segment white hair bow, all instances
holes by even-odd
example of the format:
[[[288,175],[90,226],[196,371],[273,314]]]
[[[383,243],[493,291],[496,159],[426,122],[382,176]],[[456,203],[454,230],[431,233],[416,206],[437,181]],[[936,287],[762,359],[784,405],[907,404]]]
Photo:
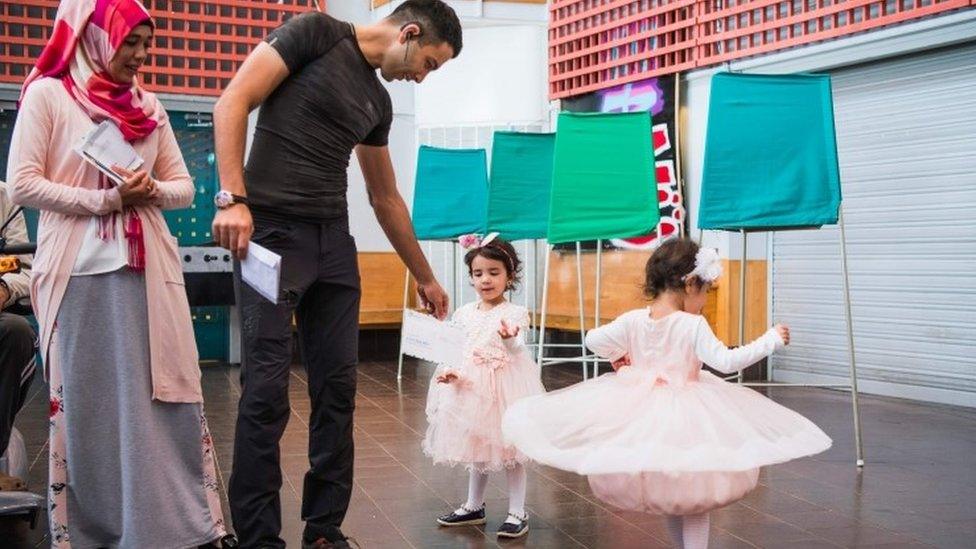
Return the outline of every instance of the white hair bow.
[[[722,267],[720,257],[716,249],[701,247],[696,255],[694,270],[683,277],[686,280],[692,277],[698,277],[702,282],[712,283],[722,275]]]

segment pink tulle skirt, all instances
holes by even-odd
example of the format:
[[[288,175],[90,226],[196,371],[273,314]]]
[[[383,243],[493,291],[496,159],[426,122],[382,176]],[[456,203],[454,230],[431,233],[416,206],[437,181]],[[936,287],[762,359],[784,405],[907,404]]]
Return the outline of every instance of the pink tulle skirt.
[[[510,363],[496,369],[475,365],[471,365],[459,371],[460,379],[446,384],[437,382],[435,378],[447,369],[439,368],[430,382],[427,405],[428,428],[422,446],[424,452],[437,464],[462,465],[482,472],[502,470],[527,461],[528,457],[503,439],[501,425],[504,414],[513,403],[527,397],[544,393],[539,367],[529,359],[515,357]]]
[[[502,425],[505,438],[534,461],[588,476],[595,496],[620,508],[662,514],[684,514],[705,512],[740,499],[755,487],[760,467],[822,452],[830,447],[831,439],[809,420],[748,388],[729,383],[703,371],[698,379],[679,386],[657,383],[651,371],[630,367],[559,391],[522,400],[509,408]]]

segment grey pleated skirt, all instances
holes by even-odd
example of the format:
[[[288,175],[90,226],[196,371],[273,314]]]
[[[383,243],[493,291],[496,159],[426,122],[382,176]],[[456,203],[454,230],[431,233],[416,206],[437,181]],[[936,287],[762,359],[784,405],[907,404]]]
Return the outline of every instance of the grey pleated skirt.
[[[53,546],[78,548],[99,547],[193,547],[213,541],[225,533],[217,488],[212,445],[200,404],[165,403],[152,400],[146,289],[144,276],[124,269],[110,273],[72,277],[59,310],[53,343],[57,359],[51,363],[51,398],[50,523]]]

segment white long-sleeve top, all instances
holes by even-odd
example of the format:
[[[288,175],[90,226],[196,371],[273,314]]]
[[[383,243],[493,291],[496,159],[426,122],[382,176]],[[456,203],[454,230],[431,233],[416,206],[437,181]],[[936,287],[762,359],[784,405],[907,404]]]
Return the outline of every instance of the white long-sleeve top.
[[[657,320],[652,319],[649,307],[627,312],[610,323],[588,332],[586,339],[586,346],[600,356],[613,361],[629,354],[632,367],[653,372],[666,381],[677,384],[697,380],[703,363],[723,373],[736,372],[771,354],[784,344],[776,330],[772,328],[754,342],[731,350],[717,338],[703,316],[677,311]]]

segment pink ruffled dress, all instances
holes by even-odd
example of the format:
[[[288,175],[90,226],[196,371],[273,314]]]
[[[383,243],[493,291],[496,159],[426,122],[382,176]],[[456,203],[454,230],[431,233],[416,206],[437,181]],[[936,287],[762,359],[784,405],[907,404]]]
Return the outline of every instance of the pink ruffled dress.
[[[463,364],[457,367],[439,366],[430,382],[427,405],[428,428],[422,445],[425,453],[437,464],[461,464],[481,472],[502,470],[527,461],[527,457],[502,439],[501,421],[507,409],[519,399],[546,392],[540,380],[540,369],[531,357],[524,343],[524,334],[528,326],[528,314],[525,308],[506,301],[486,311],[480,309],[478,302],[464,305],[455,312],[453,320],[465,328],[466,336]],[[510,327],[519,326],[519,335],[503,340],[498,333],[503,318]],[[437,383],[436,377],[450,371],[458,375],[458,379],[449,383]]]
[[[678,311],[658,320],[651,319],[649,308],[628,312],[609,324],[587,333],[587,347],[611,361],[628,354],[632,365],[565,389],[519,401],[508,410],[502,427],[506,438],[534,461],[587,476],[595,496],[619,508],[668,515],[696,514],[727,505],[745,496],[757,483],[759,467],[820,453],[831,446],[832,440],[809,420],[748,388],[731,383],[701,369],[703,361],[720,372],[733,373],[772,353],[784,343],[772,329],[751,344],[731,350],[718,340],[703,317]]]

